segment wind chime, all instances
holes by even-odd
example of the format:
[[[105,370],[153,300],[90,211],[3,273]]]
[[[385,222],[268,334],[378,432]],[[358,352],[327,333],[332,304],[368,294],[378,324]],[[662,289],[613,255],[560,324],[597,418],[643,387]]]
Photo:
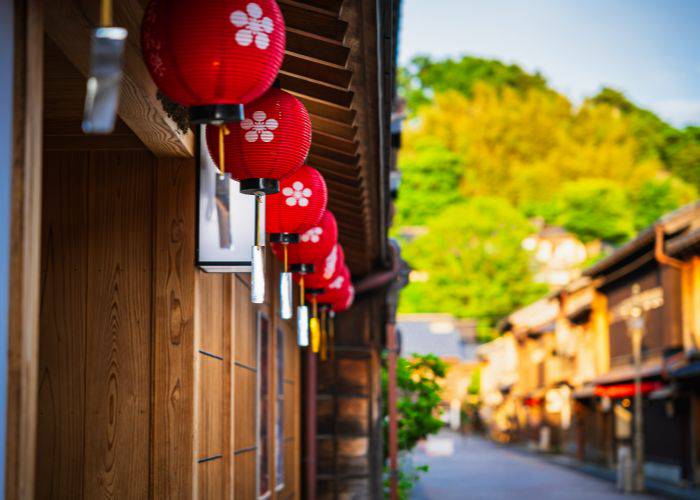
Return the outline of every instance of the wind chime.
[[[314,265],[315,269],[313,273],[311,273],[304,277],[306,284],[305,292],[306,298],[312,305],[312,313],[309,322],[311,341],[312,352],[319,353],[321,349],[322,340],[323,342],[317,297],[325,292],[326,288],[344,272],[345,265],[344,260],[344,254],[341,246],[337,243],[324,260]]]
[[[296,310],[297,326],[297,342],[299,346],[305,347],[309,345],[309,316],[305,298],[305,276],[314,272],[317,262],[322,262],[337,243],[338,232],[336,220],[331,211],[326,210],[317,225],[301,234],[297,243],[290,243],[286,247],[278,243],[271,243],[272,250],[278,259],[287,261],[288,269],[294,273],[294,278],[300,286],[300,303]]]
[[[327,189],[324,179],[318,171],[307,165],[304,165],[294,173],[283,178],[280,182],[280,192],[268,197],[266,217],[266,228],[271,242],[278,244],[281,248],[281,259],[283,263],[283,270],[280,276],[280,318],[289,319],[293,316],[292,281],[292,274],[289,270],[289,261],[288,248],[290,244],[299,243],[300,235],[317,226],[326,209],[327,199]]]
[[[223,171],[230,172],[232,177],[240,183],[240,193],[254,195],[256,200],[255,229],[255,244],[252,249],[251,299],[254,303],[264,303],[265,291],[264,254],[265,238],[265,197],[278,193],[280,179],[293,174],[303,165],[311,144],[311,125],[308,113],[300,101],[287,92],[273,87],[262,97],[246,105],[246,119],[228,127],[228,134],[222,132],[222,127],[207,126],[206,135],[209,151],[215,164]],[[224,148],[234,161],[223,164],[221,153]]]
[[[349,269],[344,263],[341,268],[337,270],[334,275],[324,288],[322,293],[318,293],[312,297],[315,302],[319,312],[319,321],[321,326],[320,345],[320,350],[321,360],[326,360],[328,353],[333,357],[333,353],[334,331],[332,327],[329,328],[329,318],[335,314],[331,311],[335,302],[344,299],[348,286],[351,286],[351,277]]]

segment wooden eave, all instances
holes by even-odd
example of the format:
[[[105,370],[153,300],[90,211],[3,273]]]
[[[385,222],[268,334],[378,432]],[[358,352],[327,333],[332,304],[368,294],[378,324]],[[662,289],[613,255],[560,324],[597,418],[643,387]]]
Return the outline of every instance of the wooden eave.
[[[308,162],[326,177],[329,190],[329,206],[339,220],[340,240],[346,248],[347,259],[354,274],[360,276],[371,271],[378,261],[384,236],[379,177],[379,170],[382,158],[380,135],[380,89],[377,36],[377,2],[369,0],[278,0],[287,28],[287,49],[280,74],[281,87],[298,97],[308,109],[312,120],[313,140]],[[147,0],[123,0],[114,3],[114,22],[129,31],[121,100],[119,109],[120,123],[131,129],[141,142],[159,157],[193,157],[195,150],[193,133],[183,134],[163,110],[156,96],[157,89],[150,77],[141,56],[139,31]],[[88,75],[90,31],[98,24],[99,1],[67,0],[46,3],[46,33],[54,44],[83,76]],[[66,125],[76,137],[80,134],[77,122]],[[118,141],[118,135],[104,141],[106,148]],[[83,96],[84,84],[69,92]],[[57,148],[61,147],[60,137],[48,140]],[[68,100],[77,105],[82,97]],[[57,130],[63,125],[57,123],[50,125]]]

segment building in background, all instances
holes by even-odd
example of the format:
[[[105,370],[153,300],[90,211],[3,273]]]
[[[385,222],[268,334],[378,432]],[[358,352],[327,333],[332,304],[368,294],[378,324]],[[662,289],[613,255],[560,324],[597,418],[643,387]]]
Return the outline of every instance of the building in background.
[[[567,452],[580,459],[613,467],[616,463],[618,447],[630,442],[634,431],[632,421],[635,369],[632,363],[632,350],[628,319],[633,302],[643,309],[642,377],[645,469],[647,476],[676,483],[700,482],[700,360],[698,354],[700,323],[700,202],[682,208],[665,216],[635,238],[548,296],[511,314],[501,325],[502,336],[479,348],[482,367],[482,411],[494,434],[512,441],[529,442],[541,450]],[[632,294],[637,285],[640,293]]]

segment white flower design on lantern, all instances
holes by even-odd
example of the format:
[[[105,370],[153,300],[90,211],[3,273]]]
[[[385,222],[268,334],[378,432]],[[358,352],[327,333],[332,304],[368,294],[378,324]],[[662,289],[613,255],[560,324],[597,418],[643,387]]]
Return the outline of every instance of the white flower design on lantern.
[[[341,288],[345,280],[344,276],[338,276],[337,278],[330,283],[328,287],[332,289],[336,290]]]
[[[238,44],[242,46],[248,46],[254,42],[257,48],[264,50],[268,48],[270,42],[269,35],[274,29],[274,24],[271,18],[263,15],[262,8],[256,3],[252,2],[247,4],[245,11],[239,10],[234,11],[230,16],[230,22],[235,26],[240,29],[236,32],[235,39]]]
[[[271,142],[274,138],[273,131],[277,129],[279,125],[278,121],[272,117],[268,119],[264,111],[257,111],[252,114],[252,119],[246,118],[240,122],[240,127],[248,132],[245,133],[245,139],[249,142],[256,142],[259,137],[264,142]]]
[[[306,242],[317,243],[320,241],[320,237],[323,233],[323,229],[320,227],[314,227],[305,232],[300,238],[302,242]]]
[[[282,190],[282,194],[286,197],[285,202],[290,207],[298,205],[301,207],[305,207],[308,205],[312,192],[310,188],[305,188],[302,182],[296,180],[291,187],[287,186]]]
[[[324,279],[330,279],[333,275],[335,271],[338,259],[338,255],[337,246],[334,246],[332,250],[326,258],[325,263],[323,275]]]

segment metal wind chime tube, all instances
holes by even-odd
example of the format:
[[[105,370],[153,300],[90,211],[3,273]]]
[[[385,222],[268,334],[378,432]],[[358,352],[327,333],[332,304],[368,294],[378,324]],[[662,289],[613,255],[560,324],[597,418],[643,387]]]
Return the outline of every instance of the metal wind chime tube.
[[[255,193],[255,244],[252,248],[251,294],[251,302],[258,304],[263,303],[265,299],[265,274],[264,263],[265,231],[264,227],[265,217],[265,197],[263,193]]]
[[[308,308],[305,304],[304,276],[302,275],[300,279],[300,304],[297,308],[297,342],[299,346],[304,347],[309,346],[309,321]]]
[[[292,273],[288,271],[288,249],[287,244],[283,244],[284,262],[283,271],[280,275],[280,317],[283,319],[291,319],[293,315],[293,300],[292,277]]]

